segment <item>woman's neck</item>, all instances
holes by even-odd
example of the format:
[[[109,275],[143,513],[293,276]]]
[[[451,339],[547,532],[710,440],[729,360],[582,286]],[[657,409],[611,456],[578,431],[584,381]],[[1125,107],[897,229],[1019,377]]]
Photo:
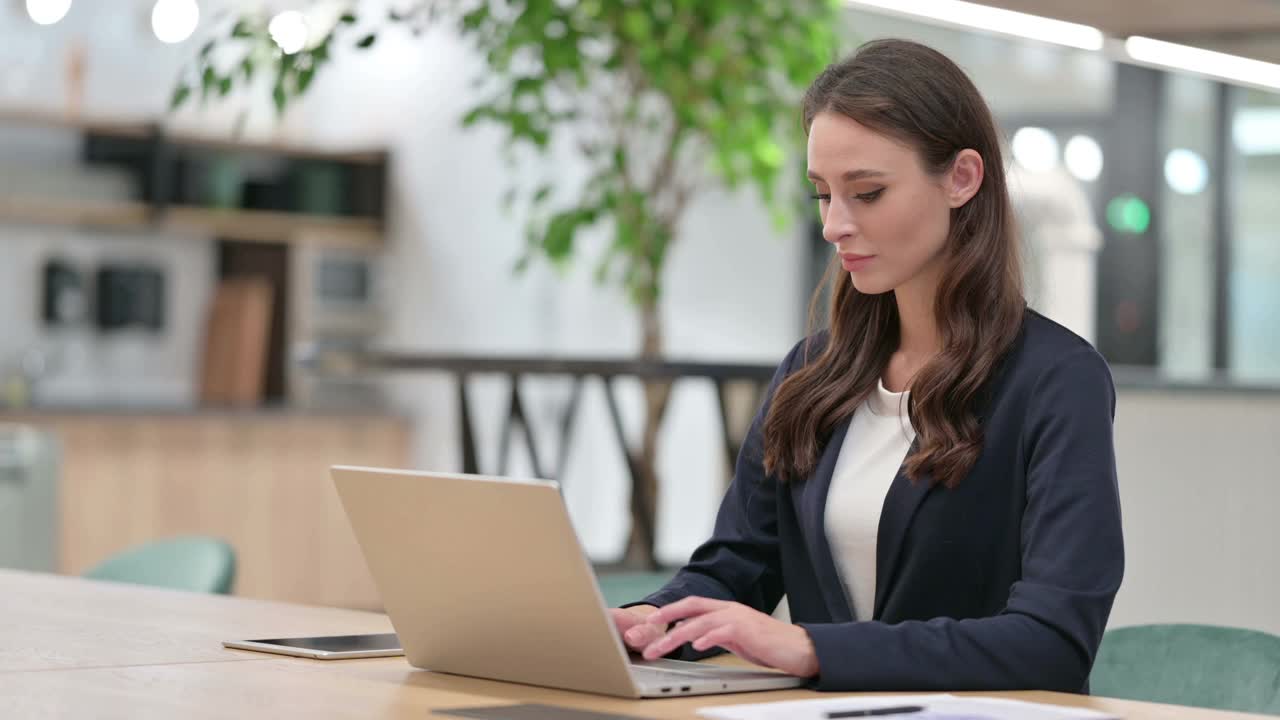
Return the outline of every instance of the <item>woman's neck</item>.
[[[899,317],[899,346],[897,351],[906,355],[931,357],[939,352],[942,346],[935,310],[935,302],[938,283],[934,273],[923,273],[894,291]]]
[[[908,388],[914,375],[940,351],[942,346],[935,310],[935,301],[937,284],[934,278],[921,276],[894,290],[899,315],[899,345],[891,358],[883,380],[887,389],[893,392],[900,392]]]

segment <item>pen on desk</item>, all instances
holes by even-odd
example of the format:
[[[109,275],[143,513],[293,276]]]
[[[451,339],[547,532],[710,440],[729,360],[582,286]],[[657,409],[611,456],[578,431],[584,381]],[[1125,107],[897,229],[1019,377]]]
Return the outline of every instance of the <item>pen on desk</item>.
[[[883,716],[888,715],[916,713],[924,710],[924,706],[914,705],[898,706],[864,709],[837,711],[829,711],[824,716],[829,719],[863,717]]]

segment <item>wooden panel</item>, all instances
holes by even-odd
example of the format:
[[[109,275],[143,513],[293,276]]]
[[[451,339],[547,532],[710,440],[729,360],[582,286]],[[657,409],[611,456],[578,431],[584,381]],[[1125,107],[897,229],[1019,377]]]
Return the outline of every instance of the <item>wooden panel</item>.
[[[328,475],[331,464],[358,464],[405,468],[409,455],[409,425],[404,419],[386,416],[328,416],[210,413],[188,415],[27,417],[24,421],[55,431],[63,444],[59,498],[59,571],[77,575],[115,552],[152,539],[187,533],[209,534],[226,539],[238,551],[237,596],[356,608],[380,608],[380,601]]]
[[[206,324],[201,371],[200,400],[202,404],[256,407],[262,403],[266,389],[268,352],[273,312],[273,287],[266,278],[255,276],[226,278],[218,284]]]

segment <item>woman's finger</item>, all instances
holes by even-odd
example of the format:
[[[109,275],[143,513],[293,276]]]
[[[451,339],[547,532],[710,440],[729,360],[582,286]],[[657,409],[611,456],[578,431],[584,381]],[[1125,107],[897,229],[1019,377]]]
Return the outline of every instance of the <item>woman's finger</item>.
[[[712,647],[723,647],[730,650],[730,645],[735,645],[738,626],[732,623],[727,623],[718,626],[692,641],[692,648],[697,651],[704,651]]]
[[[729,611],[718,611],[699,616],[693,619],[685,620],[649,646],[644,649],[644,657],[651,660],[663,656],[684,644],[701,636],[727,621],[729,615]]]
[[[701,615],[737,604],[729,602],[694,596],[686,598],[661,608],[647,617],[647,621],[652,624],[665,627],[672,623]]]
[[[623,634],[624,643],[631,649],[639,652],[663,636],[664,628],[644,622],[639,622],[627,630]]]

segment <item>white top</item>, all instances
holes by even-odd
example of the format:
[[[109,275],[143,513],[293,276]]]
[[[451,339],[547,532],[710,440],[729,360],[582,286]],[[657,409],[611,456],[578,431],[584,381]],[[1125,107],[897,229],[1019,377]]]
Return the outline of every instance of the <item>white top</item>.
[[[878,528],[884,500],[916,436],[907,416],[907,393],[889,393],[881,380],[868,400],[856,410],[836,462],[825,508],[825,524],[827,539],[838,571],[857,621],[872,619],[876,584],[876,560]]]

